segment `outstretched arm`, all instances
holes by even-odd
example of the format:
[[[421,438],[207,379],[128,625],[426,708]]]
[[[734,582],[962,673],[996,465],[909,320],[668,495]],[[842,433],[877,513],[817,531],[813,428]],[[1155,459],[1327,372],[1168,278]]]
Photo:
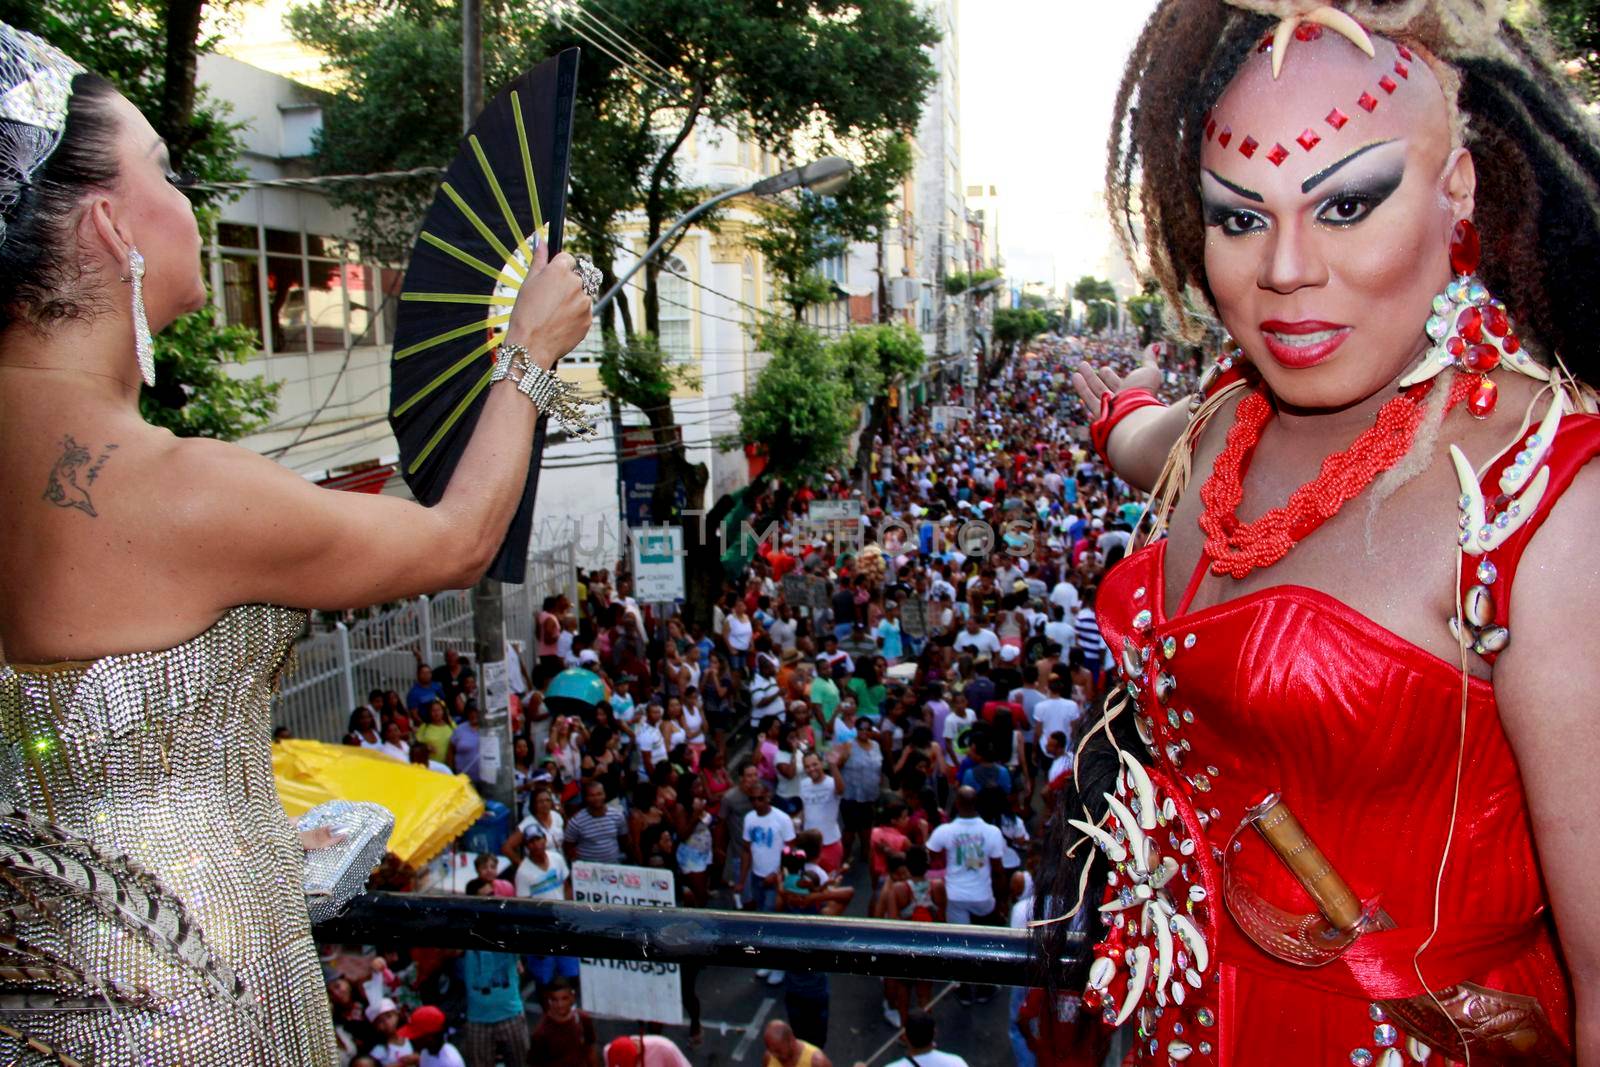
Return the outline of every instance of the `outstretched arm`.
[[[1146,492],[1152,489],[1170,453],[1191,419],[1187,404],[1143,408],[1128,414],[1116,427],[1107,443],[1107,451],[1113,473],[1134,488]],[[1083,362],[1071,377],[1073,387],[1088,409],[1091,420],[1100,412],[1102,394],[1132,388],[1158,389],[1161,383],[1161,373],[1155,361],[1161,346],[1153,345],[1145,349],[1145,363],[1124,378],[1107,368],[1096,368]]]
[[[173,442],[166,464],[172,484],[185,487],[181,505],[170,509],[165,520],[172,557],[215,597],[218,610],[240,603],[265,602],[326,609],[354,607],[472,584],[488,568],[519,503],[529,463],[538,410],[507,380],[491,386],[476,426],[440,503],[431,507],[392,497],[325,490],[248,449],[200,438]],[[592,314],[570,256],[563,253],[530,277],[520,291],[507,327],[506,340],[524,345],[536,366],[549,369],[585,336]]]

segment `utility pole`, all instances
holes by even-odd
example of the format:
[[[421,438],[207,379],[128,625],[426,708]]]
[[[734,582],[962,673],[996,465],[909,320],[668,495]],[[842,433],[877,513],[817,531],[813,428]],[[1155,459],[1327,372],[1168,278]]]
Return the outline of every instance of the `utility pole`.
[[[485,675],[489,663],[506,665],[503,589],[500,581],[486,577],[479,580],[472,589],[472,598],[481,707],[482,752],[498,754],[492,786],[492,797],[512,810],[512,821],[516,819],[513,757],[509,708],[489,708],[490,692]],[[482,0],[461,0],[462,28],[462,94],[463,134],[469,130],[483,108],[484,96],[482,49]],[[508,689],[518,689],[520,679],[508,679]]]

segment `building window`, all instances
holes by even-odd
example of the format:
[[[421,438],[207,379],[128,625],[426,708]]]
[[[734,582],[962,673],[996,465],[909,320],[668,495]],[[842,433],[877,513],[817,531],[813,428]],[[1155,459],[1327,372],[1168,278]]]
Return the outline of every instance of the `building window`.
[[[692,358],[691,322],[693,311],[687,265],[676,257],[670,257],[659,274],[657,283],[660,313],[659,341],[662,352],[671,360],[682,362]]]
[[[259,347],[270,355],[342,350],[351,345],[380,345],[393,335],[403,271],[364,263],[356,244],[325,235],[223,222],[215,234],[215,301],[223,320],[230,325],[243,325],[255,333]]]

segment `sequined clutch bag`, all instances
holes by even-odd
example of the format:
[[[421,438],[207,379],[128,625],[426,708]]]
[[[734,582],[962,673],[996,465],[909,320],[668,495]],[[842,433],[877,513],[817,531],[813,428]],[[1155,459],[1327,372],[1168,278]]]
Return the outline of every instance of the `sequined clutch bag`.
[[[394,815],[377,803],[332,800],[310,809],[296,821],[296,830],[303,832],[324,827],[343,837],[339,842],[329,847],[306,852],[303,882],[310,919],[313,924],[331,918],[363,890],[372,871],[383,859],[394,824]]]

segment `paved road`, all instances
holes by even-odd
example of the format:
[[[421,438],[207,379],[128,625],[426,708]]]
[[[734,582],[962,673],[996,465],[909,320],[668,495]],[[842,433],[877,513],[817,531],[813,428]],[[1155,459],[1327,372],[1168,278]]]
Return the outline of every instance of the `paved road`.
[[[702,1002],[704,1041],[700,1049],[688,1049],[686,1027],[668,1027],[664,1032],[678,1043],[696,1067],[735,1067],[761,1064],[764,1053],[760,1031],[768,1020],[786,1017],[782,987],[771,987],[747,969],[716,967],[703,970],[696,985]],[[883,1018],[882,981],[858,976],[836,975],[830,977],[830,1019],[826,1052],[837,1067],[847,1067],[870,1058],[895,1037],[896,1030]],[[942,1049],[967,1057],[973,1067],[1008,1067],[1012,1062],[1007,1033],[1009,989],[1001,989],[991,1001],[970,1006],[962,1005],[952,989],[934,1006]],[[858,864],[848,879],[858,892],[847,914],[865,917],[867,909],[867,873]],[[598,1020],[603,1041],[637,1029],[622,1020]],[[889,1051],[871,1063],[876,1067],[899,1058],[899,1051]]]

